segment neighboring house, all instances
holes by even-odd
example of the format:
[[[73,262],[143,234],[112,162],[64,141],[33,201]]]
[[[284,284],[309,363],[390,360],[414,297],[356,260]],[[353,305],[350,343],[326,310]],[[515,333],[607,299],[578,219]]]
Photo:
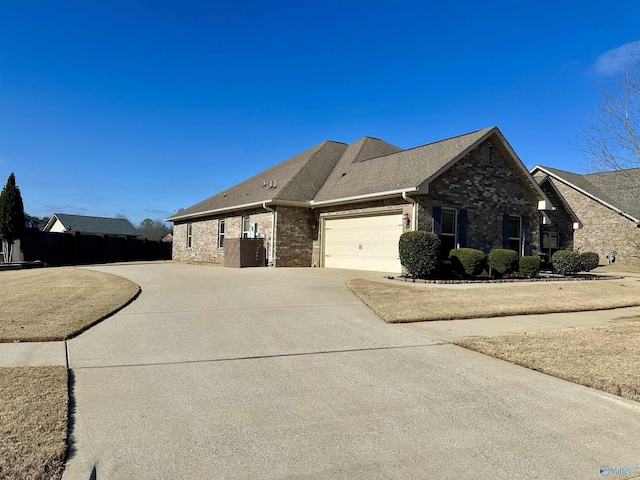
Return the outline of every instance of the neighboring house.
[[[29,216],[30,215],[25,215],[25,228],[31,228],[41,230],[43,230],[47,222],[38,218]]]
[[[579,251],[593,251],[599,254],[602,262],[606,262],[606,255],[616,251],[616,262],[628,264],[640,264],[640,169],[634,169],[586,174],[578,174],[543,166],[535,166],[531,172],[544,190],[552,189],[560,195],[564,204],[583,228],[574,231],[572,244],[566,246]]]
[[[139,235],[137,229],[133,226],[129,220],[121,218],[111,218],[54,213],[49,220],[44,228],[44,231],[51,232],[77,232],[83,234],[105,235],[135,237]]]
[[[551,218],[544,213],[553,209],[552,204],[498,129],[493,127],[418,147],[405,150],[378,139],[367,137],[351,144],[326,141],[166,219],[174,222],[173,259],[180,261],[193,260],[222,263],[224,254],[224,243],[227,238],[264,237],[268,264],[278,266],[314,266],[392,272],[402,272],[398,254],[398,239],[403,232],[414,230],[431,230],[440,236],[444,251],[460,246],[476,248],[486,252],[494,248],[511,248],[522,254],[539,254],[541,225],[548,223]]]
[[[172,243],[173,241],[173,237],[172,233],[169,233],[161,239],[161,242],[168,243]]]

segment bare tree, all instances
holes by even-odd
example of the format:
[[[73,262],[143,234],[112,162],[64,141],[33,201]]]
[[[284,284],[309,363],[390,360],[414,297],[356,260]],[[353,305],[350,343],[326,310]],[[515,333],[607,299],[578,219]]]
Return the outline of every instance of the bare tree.
[[[588,122],[582,129],[578,146],[593,171],[621,171],[631,169],[640,168],[640,47],[637,53],[626,64],[623,72],[619,74],[613,87],[602,86],[601,89],[598,108],[588,116]]]
[[[149,240],[160,240],[165,237],[169,233],[171,233],[171,228],[166,225],[163,221],[158,219],[154,220],[147,218],[140,223],[138,229],[140,236]]]

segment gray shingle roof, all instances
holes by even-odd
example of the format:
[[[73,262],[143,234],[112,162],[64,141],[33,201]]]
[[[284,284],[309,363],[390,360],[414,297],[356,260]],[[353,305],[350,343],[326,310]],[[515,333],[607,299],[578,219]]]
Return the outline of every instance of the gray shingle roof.
[[[538,187],[497,128],[491,127],[411,149],[405,150],[376,138],[365,137],[349,145],[332,141],[325,141],[230,188],[186,209],[180,211],[166,220],[173,221],[210,215],[220,211],[250,208],[264,202],[295,202],[309,206],[322,202],[340,201],[349,197],[370,196],[403,190],[411,191],[432,180],[485,139],[492,137],[518,165],[518,169],[541,199],[546,199]]]
[[[596,173],[585,175],[589,182],[612,199],[614,205],[637,219],[640,219],[640,168],[626,170]]]
[[[310,200],[322,185],[347,147],[344,143],[325,141],[246,180],[230,188],[173,215],[168,220],[215,210],[225,209],[277,199],[302,202]]]
[[[360,195],[417,187],[432,177],[491,130],[489,128],[415,148],[355,162],[349,158],[341,159],[323,187],[315,197],[314,201],[326,201]]]
[[[75,215],[71,214],[54,213],[53,215],[69,230],[81,233],[94,234],[100,234],[122,236],[138,236],[139,234],[135,227],[126,219]]]
[[[569,184],[582,190],[636,219],[640,219],[640,169],[635,169],[587,174],[579,174],[543,166],[538,166]]]

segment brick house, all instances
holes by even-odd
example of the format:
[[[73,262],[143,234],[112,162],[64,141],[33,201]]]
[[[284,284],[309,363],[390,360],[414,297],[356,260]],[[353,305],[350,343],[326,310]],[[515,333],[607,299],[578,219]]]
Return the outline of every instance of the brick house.
[[[530,171],[554,204],[559,204],[550,193],[551,189],[560,197],[562,203],[575,221],[579,222],[581,228],[574,231],[572,241],[561,247],[581,251],[593,251],[599,254],[602,262],[609,253],[616,252],[616,261],[625,264],[640,264],[640,169],[634,169],[587,174],[583,175],[538,165]],[[562,244],[562,232],[559,238]]]
[[[457,247],[471,247],[487,252],[494,248],[513,248],[523,255],[540,253],[541,226],[549,223],[552,204],[496,126],[407,150],[403,150],[379,139],[367,137],[350,144],[326,141],[168,218],[174,225],[173,259],[180,261],[223,262],[225,238],[259,237],[264,239],[267,263],[274,266],[314,266],[392,272],[402,271],[398,256],[398,239],[403,232],[414,230],[433,231],[440,236],[444,250]]]

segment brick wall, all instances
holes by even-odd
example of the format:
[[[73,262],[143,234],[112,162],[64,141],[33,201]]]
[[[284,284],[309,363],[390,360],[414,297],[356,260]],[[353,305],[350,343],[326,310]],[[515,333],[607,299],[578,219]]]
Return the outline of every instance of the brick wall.
[[[313,242],[317,235],[317,222],[315,221],[313,211],[309,209],[280,206],[278,206],[276,210],[275,266],[284,267],[308,267],[312,265]]]
[[[550,180],[541,185],[542,190],[557,209],[545,212],[552,222],[548,225],[542,225],[542,231],[555,232],[559,232],[559,248],[562,249],[572,250],[574,247],[573,235],[574,237],[573,220],[565,209],[561,200],[550,184]],[[549,253],[549,249],[545,249],[544,253]],[[555,250],[551,250],[552,255]]]
[[[224,248],[218,248],[218,228],[220,219],[225,219],[225,238],[240,238],[242,234],[242,221],[243,215],[233,214],[229,215],[205,219],[200,219],[192,221],[192,244],[190,249],[187,245],[187,228],[188,222],[174,224],[173,259],[177,261],[196,261],[216,263],[220,264],[224,263]],[[250,217],[250,222],[258,224],[257,233],[260,238],[264,238],[266,254],[268,257],[271,240],[271,228],[272,214],[261,209],[257,209],[244,213]]]
[[[419,200],[418,215],[418,226],[420,230],[433,231],[433,206],[441,206],[467,210],[467,247],[479,249],[486,253],[495,248],[503,248],[503,235],[502,231],[503,214],[526,216],[530,217],[530,236],[531,254],[539,253],[541,216],[537,209],[537,198],[515,170],[515,166],[507,162],[501,152],[488,140],[472,151],[430,184],[428,195],[415,197]],[[482,152],[482,146],[490,147],[490,155],[484,156]]]
[[[579,218],[583,225],[582,229],[574,231],[574,248],[580,252],[593,251],[599,254],[601,263],[606,263],[606,254],[613,251],[617,251],[616,262],[624,264],[640,264],[640,229],[631,221],[561,182],[555,181],[555,185]]]
[[[414,197],[418,202],[418,229],[430,231],[433,227],[433,205],[467,209],[467,246],[487,252],[503,246],[502,231],[503,214],[528,216],[530,220],[530,234],[531,254],[537,254],[540,249],[540,232],[541,216],[537,209],[537,198],[511,164],[505,158],[499,149],[487,141],[458,162],[430,184],[429,194]],[[276,206],[275,266],[297,266],[304,267],[320,265],[321,247],[321,221],[323,217],[358,214],[379,214],[396,211],[412,215],[412,205],[399,198],[395,198],[347,205],[312,209]],[[186,224],[176,224],[174,230],[174,259],[221,262],[223,253],[217,246],[217,218],[194,222],[193,245],[190,250],[186,248]],[[270,252],[272,214],[261,209],[250,212],[252,223],[257,222],[260,236],[265,238],[266,252]],[[226,216],[226,237],[237,238],[241,236],[242,214]],[[490,147],[489,154],[483,153],[483,147]]]

